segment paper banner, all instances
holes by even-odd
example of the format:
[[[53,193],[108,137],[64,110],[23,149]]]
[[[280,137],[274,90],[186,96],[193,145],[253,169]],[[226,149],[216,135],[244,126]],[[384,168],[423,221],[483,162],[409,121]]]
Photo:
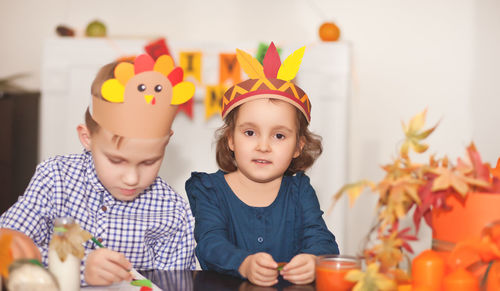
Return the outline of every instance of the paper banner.
[[[205,108],[205,119],[207,120],[211,117],[216,114],[220,114],[221,112],[221,107],[222,97],[225,91],[226,87],[222,85],[207,85],[206,88],[206,93],[204,102]]]
[[[180,52],[180,65],[184,71],[184,79],[189,81],[190,77],[197,81],[201,85],[201,62],[202,52]]]
[[[232,53],[221,53],[219,56],[220,63],[219,66],[220,70],[219,71],[219,84],[225,84],[229,83],[236,84],[241,82],[241,71],[239,62],[237,60],[236,54]]]
[[[144,47],[145,51],[155,60],[160,56],[165,54],[171,56],[167,43],[165,38],[161,38],[157,40],[152,42],[151,42]]]
[[[184,112],[192,121],[194,117],[193,112],[194,97],[193,99],[192,97],[191,99],[184,103],[179,105],[178,110],[178,112]]]

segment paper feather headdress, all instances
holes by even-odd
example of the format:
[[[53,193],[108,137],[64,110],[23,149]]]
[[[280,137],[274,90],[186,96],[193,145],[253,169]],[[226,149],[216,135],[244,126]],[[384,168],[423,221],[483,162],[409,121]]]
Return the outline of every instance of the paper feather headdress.
[[[300,48],[287,57],[282,64],[280,58],[274,43],[271,42],[263,60],[263,65],[253,57],[244,51],[237,49],[237,58],[240,65],[250,79],[239,83],[233,86],[226,91],[222,100],[222,118],[224,119],[231,110],[244,103],[253,100],[263,98],[273,98],[285,101],[297,107],[304,115],[309,123],[310,121],[311,104],[307,96],[304,91],[290,81],[295,78],[299,68],[305,51],[305,47]]]
[[[184,74],[182,68],[174,67],[174,63],[171,57],[167,55],[162,55],[155,61],[148,55],[144,54],[137,57],[133,63],[121,62],[114,68],[114,78],[108,79],[102,84],[101,91],[102,98],[96,96],[92,96],[92,117],[99,125],[113,133],[124,137],[141,138],[156,138],[168,135],[179,105],[189,100],[194,95],[195,87],[192,83],[183,81]]]

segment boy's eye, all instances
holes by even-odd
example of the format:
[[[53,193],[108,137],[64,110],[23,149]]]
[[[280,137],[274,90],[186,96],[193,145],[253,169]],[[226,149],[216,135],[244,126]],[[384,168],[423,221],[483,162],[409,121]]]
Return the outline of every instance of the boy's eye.
[[[109,158],[109,161],[113,164],[119,164],[124,160],[119,159],[115,159]]]
[[[284,139],[285,137],[286,136],[280,133],[279,133],[274,136],[278,139]]]
[[[157,160],[147,160],[149,161],[145,161],[144,160],[143,165],[149,166],[155,164]]]
[[[255,134],[256,133],[252,130],[248,130],[244,131],[244,134],[247,136],[254,136]]]

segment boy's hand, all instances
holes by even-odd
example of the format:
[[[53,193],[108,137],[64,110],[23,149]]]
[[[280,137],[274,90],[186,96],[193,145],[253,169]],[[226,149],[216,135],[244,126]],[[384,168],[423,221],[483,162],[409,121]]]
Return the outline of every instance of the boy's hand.
[[[315,264],[316,256],[309,254],[299,254],[292,258],[292,259],[289,263],[285,265],[280,273],[284,279],[292,283],[297,284],[307,284],[312,282],[315,278]]]
[[[0,236],[5,234],[12,235],[11,252],[14,260],[21,259],[36,259],[41,262],[41,256],[39,250],[30,237],[19,231],[14,230],[6,228],[0,228]]]
[[[261,286],[271,286],[278,283],[278,273],[277,269],[278,265],[273,259],[272,256],[266,253],[260,252],[246,257],[240,266],[238,270],[242,276],[248,278],[248,280],[254,284]]]
[[[132,269],[132,265],[125,257],[122,253],[116,252],[105,248],[101,248],[91,252],[86,260],[84,273],[85,281],[90,285],[108,285],[125,280],[129,281],[133,279],[129,271]]]

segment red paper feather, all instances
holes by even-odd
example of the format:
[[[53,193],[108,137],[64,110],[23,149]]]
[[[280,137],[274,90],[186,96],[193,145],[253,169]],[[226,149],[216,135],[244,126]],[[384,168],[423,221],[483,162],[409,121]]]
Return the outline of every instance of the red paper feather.
[[[263,65],[264,73],[267,78],[276,78],[280,67],[281,65],[281,61],[279,55],[275,46],[273,42],[271,42],[265,55],[263,61]]]
[[[168,76],[168,78],[173,86],[183,81],[183,71],[181,67],[176,67]]]
[[[134,66],[134,70],[136,75],[143,72],[148,71],[152,71],[154,67],[155,62],[152,57],[146,54],[142,54],[135,59]]]

